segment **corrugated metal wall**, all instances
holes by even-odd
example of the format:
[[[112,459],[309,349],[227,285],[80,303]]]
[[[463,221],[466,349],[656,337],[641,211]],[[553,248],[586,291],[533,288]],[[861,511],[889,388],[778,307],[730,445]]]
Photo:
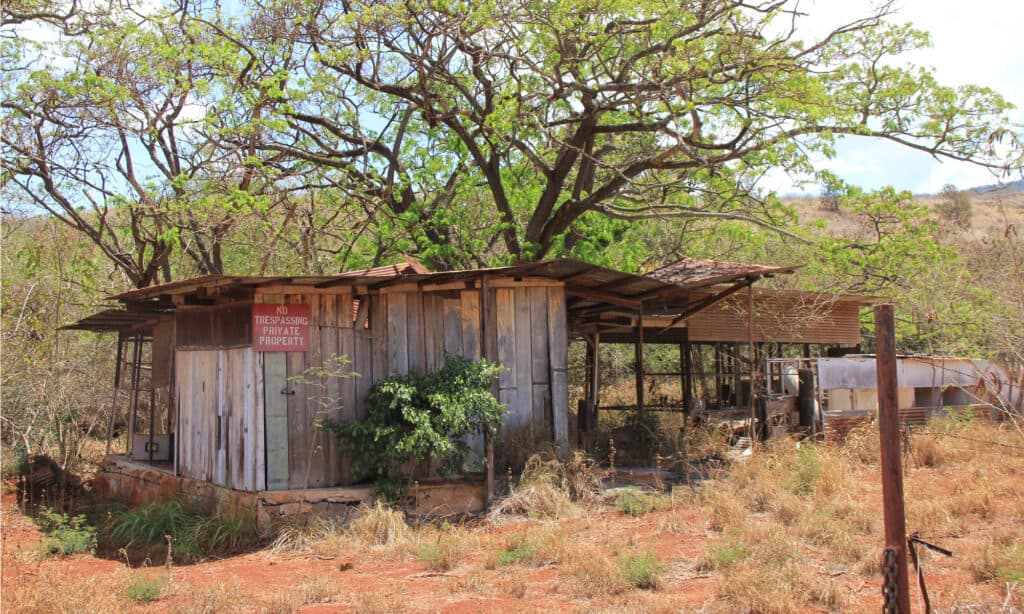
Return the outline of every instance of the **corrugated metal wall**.
[[[852,302],[781,295],[760,295],[755,293],[754,301],[755,325],[755,342],[834,344],[856,345],[860,340],[859,306]],[[745,292],[741,292],[688,319],[690,342],[748,342],[748,335]]]

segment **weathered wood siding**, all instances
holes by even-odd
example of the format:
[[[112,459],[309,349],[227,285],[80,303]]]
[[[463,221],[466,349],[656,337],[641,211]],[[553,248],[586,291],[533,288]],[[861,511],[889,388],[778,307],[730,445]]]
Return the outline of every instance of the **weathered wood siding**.
[[[373,337],[376,330],[366,328],[367,308],[365,297],[357,312],[354,308],[354,297],[346,287],[343,291],[294,294],[275,293],[257,295],[257,302],[271,304],[302,304],[310,306],[310,344],[307,352],[262,352],[264,367],[264,390],[267,415],[267,489],[317,488],[351,483],[349,466],[341,460],[335,436],[320,427],[324,420],[356,420],[364,415],[361,401],[374,378]],[[347,357],[348,364],[334,362],[335,357]],[[320,373],[313,374],[308,370],[324,366]],[[357,327],[354,318],[361,318]]]
[[[335,438],[316,427],[321,418],[356,420],[365,416],[364,400],[371,383],[391,375],[426,372],[442,365],[446,355],[463,355],[477,360],[483,353],[479,288],[456,284],[438,287],[394,286],[359,297],[348,289],[287,294],[288,287],[256,295],[257,303],[309,304],[311,344],[308,352],[263,353],[267,431],[267,488],[273,489],[334,486],[353,482],[348,465],[339,458]],[[567,343],[564,287],[557,282],[529,280],[522,282],[499,280],[490,291],[491,313],[487,315],[496,355],[489,357],[506,367],[500,378],[499,400],[508,406],[507,426],[530,429],[535,435],[563,440],[567,439]],[[345,370],[359,376],[300,382],[296,379],[309,369],[323,364],[336,354],[351,360]],[[482,457],[482,437],[469,442]]]
[[[217,350],[177,350],[175,360],[176,397],[178,404],[178,424],[176,430],[179,472],[185,476],[208,481],[235,489],[253,491],[265,489],[264,442],[263,373],[258,354],[249,347]]]

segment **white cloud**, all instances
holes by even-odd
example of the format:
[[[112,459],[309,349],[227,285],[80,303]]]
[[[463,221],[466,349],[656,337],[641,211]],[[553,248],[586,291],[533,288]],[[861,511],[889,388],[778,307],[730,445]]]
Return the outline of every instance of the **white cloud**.
[[[931,34],[932,47],[903,55],[903,61],[933,68],[939,81],[946,85],[974,84],[991,87],[1017,106],[1011,117],[1024,125],[1024,54],[1020,50],[1021,26],[1024,22],[1024,3],[1019,0],[903,0],[897,4],[897,12],[891,20],[900,23],[909,22]],[[850,182],[869,189],[889,185],[918,192],[938,192],[947,182],[962,187],[992,183],[997,179],[988,170],[966,163],[937,160],[928,155],[890,143],[867,139],[851,138],[839,143],[837,158],[823,165]],[[800,5],[809,15],[806,25],[808,33],[822,33],[843,22],[868,14],[876,3],[869,0],[813,0]],[[780,174],[774,174],[766,182],[766,186],[784,193],[795,190]]]

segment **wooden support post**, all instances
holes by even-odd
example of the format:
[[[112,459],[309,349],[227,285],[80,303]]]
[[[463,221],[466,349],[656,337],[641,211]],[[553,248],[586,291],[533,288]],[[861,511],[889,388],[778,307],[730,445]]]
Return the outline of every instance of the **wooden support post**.
[[[113,396],[108,425],[108,431],[106,445],[105,456],[110,456],[112,449],[112,442],[118,405],[120,386],[123,355],[123,347],[124,335],[119,331],[117,344]]]
[[[754,311],[753,286],[752,283],[747,287],[747,319],[748,347],[750,364],[749,371],[749,389],[748,393],[749,417],[750,422],[749,429],[749,434],[751,441],[751,445],[756,439],[756,412],[755,395],[756,383],[758,372],[758,355],[754,331]]]
[[[682,395],[685,416],[689,416],[691,409],[693,395],[692,374],[692,361],[689,337],[689,327],[683,329],[683,342],[679,345],[681,377]]]
[[[637,323],[637,333],[635,345],[635,368],[637,408],[639,413],[645,413],[645,409],[644,386],[645,382],[644,363],[644,355],[643,351],[644,339],[643,306],[641,304],[638,310]]]
[[[131,382],[129,392],[130,398],[127,429],[126,452],[129,458],[132,456],[132,448],[134,441],[136,416],[139,392],[139,385],[141,365],[141,333],[136,333],[134,340]]]
[[[479,304],[480,310],[480,339],[482,356],[489,361],[495,361],[496,351],[491,340],[488,328],[489,315],[491,310],[490,291],[490,279],[488,275],[483,275],[481,279]],[[488,430],[484,431],[484,443],[486,463],[485,482],[486,491],[485,498],[485,506],[489,507],[495,498],[494,457],[494,438]],[[497,378],[492,384],[492,393],[497,399],[499,394]]]
[[[898,409],[897,364],[895,342],[894,309],[892,304],[875,306],[876,359],[878,402],[878,420],[880,437],[882,488],[885,536],[885,549],[895,551],[896,600],[898,614],[909,614],[910,608],[907,548],[900,448],[901,441]]]

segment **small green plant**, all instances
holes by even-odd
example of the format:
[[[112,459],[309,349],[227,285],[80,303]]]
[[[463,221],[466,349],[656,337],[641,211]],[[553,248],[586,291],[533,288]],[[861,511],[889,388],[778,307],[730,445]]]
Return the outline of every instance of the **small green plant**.
[[[616,557],[616,561],[626,582],[633,587],[644,589],[655,589],[659,587],[660,577],[664,572],[664,567],[658,560],[654,552],[648,551],[642,554],[626,553],[621,553]]]
[[[797,495],[808,495],[813,493],[817,482],[822,472],[821,462],[816,449],[813,445],[805,444],[799,448],[795,464],[788,480],[789,491]]]
[[[702,571],[720,571],[748,558],[750,554],[746,546],[737,535],[709,544],[705,553],[697,563],[697,568]]]
[[[625,490],[620,492],[616,500],[616,504],[619,510],[628,515],[636,516],[640,516],[666,507],[667,499],[654,495],[632,490]]]
[[[516,565],[532,559],[536,553],[536,549],[532,544],[528,543],[525,537],[521,534],[517,534],[509,538],[505,545],[505,548],[498,553],[498,563],[503,566]]]
[[[68,555],[94,552],[96,545],[96,529],[88,524],[85,515],[78,515],[71,517],[67,514],[58,512],[49,508],[42,508],[37,521],[47,537],[46,548],[50,554],[61,555]]]
[[[159,598],[162,590],[162,584],[161,579],[144,576],[136,576],[130,583],[126,590],[126,598],[130,601],[142,603],[148,603],[154,601]]]

